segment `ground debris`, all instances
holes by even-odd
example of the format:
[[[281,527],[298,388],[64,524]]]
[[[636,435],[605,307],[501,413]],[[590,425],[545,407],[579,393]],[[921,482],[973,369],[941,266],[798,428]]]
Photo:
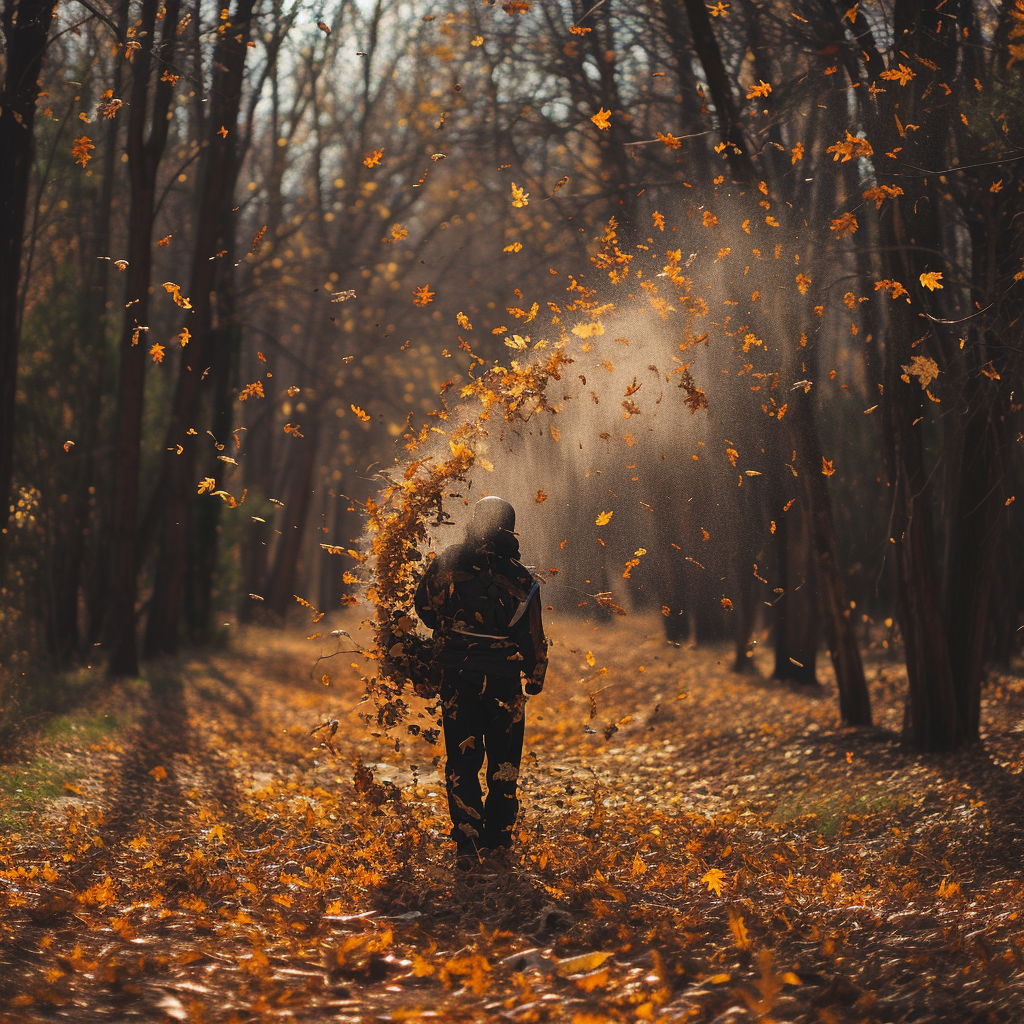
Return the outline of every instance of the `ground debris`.
[[[983,704],[985,748],[944,758],[907,752],[895,732],[903,684],[893,662],[876,665],[872,696],[882,728],[858,732],[839,727],[831,679],[816,695],[724,670],[725,652],[665,644],[656,619],[633,616],[601,625],[557,624],[548,687],[529,704],[518,841],[509,865],[485,860],[468,872],[455,872],[435,745],[369,732],[358,712],[360,667],[333,675],[328,708],[323,687],[302,673],[309,653],[285,634],[252,630],[231,650],[181,661],[175,685],[104,700],[139,701],[121,730],[92,743],[50,749],[68,763],[74,800],[52,794],[32,809],[4,796],[5,834],[0,843],[0,1022],[96,1020],[407,1019],[565,1021],[1018,1021],[1024,1017],[1024,834],[1020,784],[1024,680],[1006,675],[990,684]],[[338,720],[327,751],[310,726]],[[6,765],[3,789],[34,767]],[[413,698],[410,714],[429,726],[432,714]],[[607,671],[596,691],[588,655]]]

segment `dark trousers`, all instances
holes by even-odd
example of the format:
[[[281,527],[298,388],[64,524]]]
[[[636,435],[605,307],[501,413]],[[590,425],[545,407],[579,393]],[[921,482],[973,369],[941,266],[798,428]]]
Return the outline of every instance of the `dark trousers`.
[[[446,787],[452,824],[451,838],[462,849],[510,847],[518,811],[517,782],[523,747],[525,699],[518,676],[445,667],[441,692],[444,730],[447,755]],[[487,798],[483,798],[478,774],[486,757]]]

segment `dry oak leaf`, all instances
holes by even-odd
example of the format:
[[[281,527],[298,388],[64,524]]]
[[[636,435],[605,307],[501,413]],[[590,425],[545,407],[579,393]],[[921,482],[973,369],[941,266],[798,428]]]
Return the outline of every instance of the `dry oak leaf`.
[[[759,97],[766,97],[772,92],[772,88],[770,84],[760,80],[758,84],[752,84],[746,95],[747,100]]]
[[[594,522],[598,526],[603,526],[609,523],[614,513],[613,511],[601,511]]]
[[[681,148],[681,140],[670,133],[666,134],[661,132],[657,132],[657,138],[667,147],[672,149]]]
[[[84,168],[92,158],[92,151],[96,148],[88,136],[84,135],[74,141],[71,152],[72,158]]]
[[[599,107],[599,111],[589,119],[601,130],[608,130],[610,126],[610,121],[611,111]]]
[[[887,279],[883,279],[874,282],[875,290],[883,290],[888,291],[893,299],[905,296],[905,301],[910,302],[909,291],[898,281]]]
[[[834,475],[835,471],[833,467],[833,460],[826,460],[822,455],[822,474],[826,476]]]
[[[881,73],[879,77],[885,80],[898,81],[901,86],[906,86],[915,76],[915,72],[910,68],[900,62],[897,69],[890,69]]]
[[[371,419],[370,415],[361,408],[351,403],[350,408],[361,422],[367,422]]]
[[[920,284],[931,291],[943,289],[943,285],[941,284],[942,272],[927,272],[921,274],[919,278]]]
[[[930,357],[917,355],[912,357],[910,364],[901,366],[904,372],[900,379],[909,384],[911,377],[917,377],[922,389],[926,389],[933,380],[937,377],[940,372],[936,362]]]
[[[362,163],[368,168],[372,168],[379,165],[384,154],[384,148],[380,148],[372,151],[365,156]]]
[[[522,208],[527,206],[529,201],[529,194],[522,188],[517,186],[515,182],[511,182],[511,202],[514,208]]]
[[[851,212],[846,212],[842,216],[831,221],[831,230],[835,233],[837,240],[849,234],[850,236],[857,231],[859,226],[855,215]]]
[[[833,154],[833,160],[845,162],[857,157],[869,157],[873,155],[873,149],[867,140],[858,136],[851,135],[847,129],[845,140],[841,140],[825,151]]]
[[[154,343],[151,347],[149,351],[154,363],[162,363],[165,353],[165,347],[158,343]]]
[[[895,198],[900,195],[904,194],[903,189],[898,186],[879,185],[862,192],[863,198],[874,201],[876,205],[876,209],[880,209],[883,202],[886,198]]]
[[[430,303],[433,299],[436,293],[432,292],[427,285],[413,288],[413,304],[417,306],[424,306]]]

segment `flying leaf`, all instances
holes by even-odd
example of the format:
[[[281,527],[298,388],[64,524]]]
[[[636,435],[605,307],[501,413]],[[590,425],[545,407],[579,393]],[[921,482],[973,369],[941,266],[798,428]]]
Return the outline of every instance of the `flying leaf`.
[[[917,377],[922,389],[926,389],[930,384],[941,372],[935,360],[929,357],[917,355],[911,358],[910,364],[901,366],[904,372],[901,378],[905,383],[910,383],[910,377]]]
[[[82,168],[85,168],[92,157],[92,151],[96,148],[88,136],[84,135],[74,141],[71,152],[73,159],[80,164]]]
[[[942,272],[925,272],[920,275],[919,280],[921,285],[931,291],[943,289],[943,285],[941,284]]]
[[[608,130],[610,126],[610,121],[611,111],[600,107],[598,112],[592,116],[590,120],[601,130]]]
[[[837,239],[844,237],[846,235],[851,235],[858,230],[858,223],[855,215],[850,212],[846,212],[842,216],[831,221],[831,229],[835,234]]]
[[[613,511],[601,511],[595,520],[596,526],[603,526],[609,523],[614,513]]]

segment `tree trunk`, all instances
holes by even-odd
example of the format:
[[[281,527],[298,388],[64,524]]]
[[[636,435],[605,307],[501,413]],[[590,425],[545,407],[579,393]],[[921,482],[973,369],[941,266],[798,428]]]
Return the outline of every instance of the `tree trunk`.
[[[59,664],[69,665],[82,650],[79,632],[79,595],[89,533],[98,533],[97,517],[93,514],[101,410],[108,367],[107,336],[110,262],[96,257],[109,251],[116,168],[115,162],[119,123],[116,119],[107,124],[102,146],[101,185],[93,200],[91,232],[87,231],[81,254],[81,269],[84,285],[77,331],[79,344],[73,348],[83,379],[78,388],[77,407],[81,409],[75,452],[79,458],[69,492],[70,515],[54,553],[54,569],[47,626],[49,645]],[[118,20],[119,36],[124,37],[129,4],[121,3]],[[120,96],[123,62],[115,64],[113,93]]]
[[[7,530],[13,473],[15,411],[20,333],[20,312],[21,262],[33,146],[33,131],[39,87],[38,83],[49,30],[55,8],[53,0],[7,0],[3,8],[2,25],[6,48],[6,72],[0,104],[0,270],[0,581],[4,576],[7,547]]]
[[[320,426],[319,410],[310,408],[306,437],[293,440],[299,448],[294,457],[293,482],[284,511],[281,535],[275,554],[274,563],[268,579],[265,596],[267,608],[278,617],[284,618],[293,601],[297,565],[308,515],[317,451]]]
[[[164,14],[162,38],[158,52],[152,47],[158,7],[157,0],[145,0],[142,11],[139,51],[135,51],[128,133],[128,162],[131,187],[125,315],[120,342],[121,359],[114,441],[115,459],[113,484],[109,630],[109,673],[115,677],[138,675],[138,658],[136,634],[137,554],[140,448],[147,349],[145,342],[148,319],[157,172],[169,132],[167,116],[173,96],[171,80],[156,82],[149,139],[145,139],[150,76],[155,56],[157,73],[167,69],[173,48],[180,0],[168,0]]]
[[[238,170],[238,119],[248,40],[250,35],[253,0],[238,0],[228,28],[219,35],[214,54],[211,106],[206,123],[206,149],[202,171],[190,289],[193,310],[188,325],[192,336],[181,360],[165,454],[155,499],[163,512],[158,530],[161,542],[144,645],[145,654],[172,653],[178,649],[183,602],[190,591],[190,631],[196,636],[206,635],[208,611],[208,583],[216,557],[215,534],[220,512],[208,495],[196,496],[198,445],[207,443],[204,430],[188,435],[189,428],[196,428],[200,417],[201,387],[208,366],[213,368],[215,436],[220,444],[227,444],[231,419],[223,417],[224,392],[231,359],[228,349],[235,339],[233,265],[235,218],[232,201]],[[190,543],[190,523],[200,530],[198,563],[189,567],[188,554],[198,548]],[[213,475],[220,485],[224,463],[215,461]],[[186,586],[186,574],[191,574],[192,586]],[[184,448],[181,455],[174,454],[179,444]]]
[[[773,678],[816,686],[816,658],[819,639],[817,590],[809,518],[802,499],[798,501],[779,517],[776,533],[778,549],[779,587],[784,591],[774,604],[775,620],[773,635],[775,658]]]
[[[810,517],[810,541],[814,550],[823,627],[837,681],[841,719],[847,725],[868,726],[872,724],[870,700],[839,560],[831,499],[824,470],[825,466],[809,394],[796,392],[790,402],[789,414],[796,436],[798,469],[803,498]]]

